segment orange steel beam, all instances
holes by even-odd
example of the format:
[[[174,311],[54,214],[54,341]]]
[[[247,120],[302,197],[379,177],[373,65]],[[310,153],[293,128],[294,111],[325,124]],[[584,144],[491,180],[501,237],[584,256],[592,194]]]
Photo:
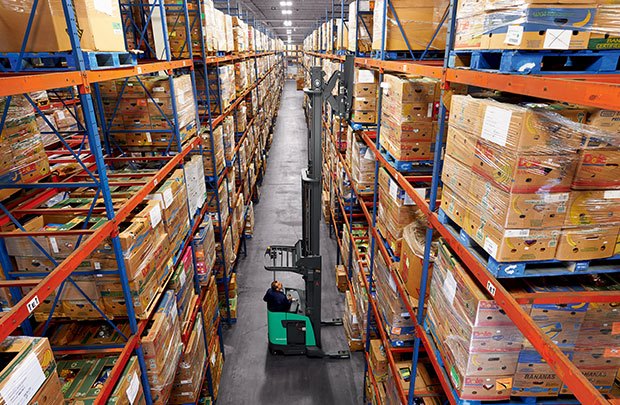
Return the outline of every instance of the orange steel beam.
[[[98,70],[92,70],[84,72],[85,80],[88,83],[93,83],[106,81],[140,75],[176,69],[193,67],[193,62],[189,59],[181,59],[183,60],[166,61],[148,62],[129,67],[121,68]]]
[[[604,80],[613,82],[599,82],[591,80],[580,80],[578,75],[573,79],[541,76],[512,75],[460,69],[446,69],[445,81],[465,84],[535,97],[572,103],[581,105],[616,110],[620,102],[620,75],[606,75]]]
[[[83,83],[82,73],[75,71],[68,71],[70,72],[37,73],[18,75],[0,75],[0,96],[6,96],[38,91],[54,88],[61,88],[79,85]]]

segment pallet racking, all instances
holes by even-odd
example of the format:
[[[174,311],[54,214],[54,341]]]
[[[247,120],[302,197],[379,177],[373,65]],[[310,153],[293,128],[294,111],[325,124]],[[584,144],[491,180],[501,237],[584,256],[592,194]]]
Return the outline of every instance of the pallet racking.
[[[600,394],[575,366],[541,330],[523,310],[521,304],[545,303],[564,304],[578,302],[614,303],[620,301],[620,294],[613,292],[585,292],[563,293],[511,294],[501,284],[451,230],[440,220],[437,211],[437,193],[440,182],[442,159],[441,154],[435,154],[431,176],[407,176],[396,170],[379,151],[380,118],[376,130],[372,128],[362,131],[362,138],[373,154],[379,167],[385,168],[398,184],[423,212],[428,221],[420,297],[424,297],[427,289],[426,283],[430,260],[430,248],[433,232],[444,238],[475,279],[495,300],[561,379],[571,390],[579,403],[596,404],[610,403],[613,399]],[[452,0],[444,20],[448,27],[447,46],[444,59],[440,61],[402,60],[386,60],[383,45],[376,59],[365,58],[356,51],[356,65],[362,68],[376,70],[381,74],[391,72],[441,79],[443,93],[450,92],[450,84],[462,84],[551,100],[606,109],[616,109],[620,100],[620,74],[518,75],[452,68],[447,63],[454,43],[455,19],[458,0]],[[411,307],[399,277],[392,272],[392,278],[411,317],[415,319],[416,336],[413,347],[409,349],[413,354],[410,386],[414,386],[418,361],[423,352],[431,361],[450,404],[471,403],[458,398],[424,321],[424,312]],[[372,201],[352,186],[365,220],[370,225],[371,255],[369,263],[365,264],[355,252],[360,268],[368,267],[368,280],[364,279],[364,286],[369,297],[369,321],[371,313],[381,323],[381,317],[372,298],[373,271],[375,244],[386,261],[392,258],[385,248],[376,226],[377,174],[376,169]],[[443,140],[447,108],[441,97],[435,148],[439,151]],[[343,56],[326,53],[321,49],[305,52],[309,61],[320,63],[324,60],[343,62]],[[379,334],[386,350],[391,372],[398,375],[392,354],[402,349],[390,346],[379,326]],[[353,251],[355,244],[349,225],[354,217],[352,198],[349,212],[345,212],[342,199],[339,203]],[[402,403],[413,404],[416,393],[411,390],[407,393],[399,386],[399,396]],[[432,181],[427,195],[420,195],[416,189],[416,182]],[[383,17],[389,7],[395,12],[390,0],[384,3]],[[339,153],[339,158],[350,180],[350,171]],[[380,87],[378,108],[380,116],[382,90]],[[370,322],[367,322],[366,337],[371,333]],[[377,394],[376,381],[372,378],[371,385]],[[385,38],[385,28],[381,35]],[[349,269],[352,263],[349,258]]]
[[[47,107],[39,107],[27,94],[32,92],[77,86],[78,96],[60,103],[66,108],[80,106],[85,124],[69,134],[57,129],[48,119],[44,118],[56,136],[55,150],[47,151],[52,163],[72,163],[80,169],[70,175],[38,183],[0,183],[0,189],[20,189],[20,194],[8,203],[0,203],[0,225],[10,225],[22,232],[0,232],[0,261],[4,276],[0,281],[0,288],[9,290],[14,301],[12,307],[0,317],[0,341],[17,331],[25,335],[44,335],[50,324],[62,287],[70,284],[79,291],[105,322],[124,338],[121,344],[55,347],[54,352],[63,355],[87,354],[98,355],[112,354],[119,356],[95,402],[102,403],[107,401],[130,358],[136,355],[141,371],[141,382],[147,404],[152,402],[144,356],[140,340],[164,292],[162,287],[145,316],[136,316],[119,239],[119,226],[176,168],[182,168],[191,156],[204,154],[203,145],[205,138],[210,143],[213,154],[213,129],[250,94],[258,94],[257,89],[266,78],[282,78],[282,62],[274,39],[270,40],[272,49],[216,56],[207,55],[202,36],[197,54],[189,38],[191,28],[202,25],[201,0],[167,3],[162,0],[147,3],[133,2],[119,3],[125,32],[133,32],[131,38],[144,52],[139,62],[130,60],[106,62],[105,69],[93,70],[91,60],[102,55],[82,50],[74,11],[69,2],[63,0],[62,4],[72,50],[62,55],[63,64],[46,65],[35,69],[24,63],[43,55],[25,53],[35,14],[34,8],[22,44],[22,50],[11,71],[0,76],[0,97],[7,97],[0,127],[4,126],[6,115],[13,96],[23,94],[40,116]],[[123,89],[130,79],[142,84],[141,77],[162,72],[167,75],[170,92],[174,93],[173,75],[179,73],[190,74],[194,99],[200,100],[195,81],[196,67],[233,63],[248,59],[253,60],[256,80],[238,96],[231,106],[216,117],[212,116],[208,101],[206,109],[196,109],[193,131],[188,135],[182,133],[177,114],[177,99],[171,97],[172,119],[168,119],[170,139],[166,147],[128,150],[114,142],[112,128],[105,123],[112,122],[122,95],[121,91],[111,120],[102,109],[100,83],[123,79]],[[94,198],[86,209],[63,209],[63,213],[87,216],[86,224],[93,213],[104,214],[106,218],[97,229],[83,229],[64,231],[26,231],[20,221],[25,216],[59,212],[41,205],[58,193],[84,186],[93,190]],[[124,335],[117,326],[80,288],[73,276],[118,275],[123,290],[130,333]],[[30,279],[15,271],[4,242],[13,237],[27,237],[54,266],[48,271],[30,274]],[[192,287],[199,298],[192,304],[188,324],[183,327],[181,341],[186,344],[197,318],[201,318],[204,325],[210,325],[209,334],[203,329],[207,358],[215,343],[219,341],[219,351],[224,355],[220,317],[217,309],[213,319],[204,319],[202,304],[207,290],[215,280],[200,284],[196,272]],[[188,253],[196,266],[192,240],[204,217],[209,214],[221,217],[219,203],[216,212],[208,212],[209,200],[194,212],[189,212],[190,228],[168,266],[174,269]],[[104,241],[109,241],[115,251],[116,269],[80,270],[79,265]],[[73,235],[77,240],[72,252],[63,259],[54,257],[39,244],[40,237],[54,238]],[[169,34],[176,26],[167,26],[165,19],[160,17],[165,14],[176,15],[176,22],[185,33],[185,43],[175,51],[170,47]],[[50,315],[44,325],[34,330],[30,320],[34,310],[50,296],[54,296]],[[144,173],[129,180],[115,180],[114,166],[149,168]],[[120,205],[113,201],[111,188],[116,186],[136,187],[133,195]],[[150,29],[142,28],[141,21],[152,21],[153,27],[163,34],[163,49],[153,49]],[[213,368],[207,365],[202,378],[207,388],[206,395],[215,400],[217,389],[212,378]],[[234,14],[251,23],[265,36],[268,32],[237,6]],[[263,170],[267,143],[264,139],[255,146],[252,155],[260,153]],[[259,59],[275,55],[273,63],[259,75]],[[227,171],[206,182],[215,185],[215,195],[217,200],[217,184],[227,181]],[[256,193],[256,181],[242,176],[237,195],[245,181],[251,182],[252,195]],[[247,136],[247,130],[239,138],[232,156],[237,156],[241,144]],[[224,281],[226,290],[227,323],[231,321],[227,281]],[[234,252],[240,249],[244,239],[240,238]],[[209,130],[205,136],[200,126],[208,126]],[[22,287],[31,288],[27,294],[22,294]],[[154,97],[144,88],[149,99]],[[226,1],[226,7],[230,13],[230,3]],[[206,99],[210,100],[208,84]],[[166,285],[169,275],[161,284]],[[233,215],[228,215],[228,225]],[[244,213],[243,225],[247,219]]]

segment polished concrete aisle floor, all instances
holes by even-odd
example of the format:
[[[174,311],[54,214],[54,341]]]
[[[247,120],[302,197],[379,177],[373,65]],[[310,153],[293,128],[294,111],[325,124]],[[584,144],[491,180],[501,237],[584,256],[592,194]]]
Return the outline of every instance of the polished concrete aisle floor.
[[[293,245],[301,236],[301,169],[307,165],[307,132],[302,105],[303,93],[296,90],[294,81],[286,81],[267,167],[259,204],[255,205],[255,236],[247,242],[247,258],[240,258],[237,271],[238,293],[238,322],[224,331],[226,357],[218,400],[219,404],[345,404],[362,404],[364,359],[360,352],[354,353],[351,359],[345,360],[310,359],[303,356],[272,356],[268,351],[266,306],[262,299],[274,276],[263,268],[263,255],[266,247],[271,244]],[[336,256],[336,241],[330,239],[327,227],[322,220],[321,252],[323,257],[323,319],[343,316],[344,294],[338,292],[335,286],[334,268]],[[342,327],[322,328],[323,346],[325,350],[343,350],[348,348]],[[303,288],[301,276],[291,273],[276,273],[285,286]]]

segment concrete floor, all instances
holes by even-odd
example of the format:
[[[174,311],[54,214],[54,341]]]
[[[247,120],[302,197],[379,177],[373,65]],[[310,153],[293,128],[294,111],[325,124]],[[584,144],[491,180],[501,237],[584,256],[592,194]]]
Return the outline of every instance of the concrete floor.
[[[295,81],[287,81],[285,86],[267,166],[267,173],[263,183],[260,202],[255,207],[255,236],[247,242],[247,258],[241,258],[237,269],[238,295],[238,322],[223,332],[226,356],[218,400],[218,404],[270,404],[274,403],[317,404],[362,404],[364,362],[362,353],[356,351],[349,360],[328,360],[310,359],[303,356],[274,356],[268,353],[266,304],[261,300],[274,275],[263,268],[263,253],[269,244],[294,244],[301,236],[301,187],[300,170],[307,165],[307,132],[302,105],[303,93],[295,90]],[[323,257],[323,319],[342,317],[344,296],[335,287],[334,267],[336,258],[336,240],[330,240],[327,226],[322,222],[321,252]],[[342,327],[322,328],[323,348],[328,351],[348,349]],[[277,277],[286,286],[303,288],[302,278],[292,273],[278,273]]]

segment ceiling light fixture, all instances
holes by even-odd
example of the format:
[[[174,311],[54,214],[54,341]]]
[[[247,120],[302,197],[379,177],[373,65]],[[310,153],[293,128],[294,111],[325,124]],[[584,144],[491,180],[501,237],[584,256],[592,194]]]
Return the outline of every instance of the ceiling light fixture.
[[[280,1],[280,3],[279,3],[281,7],[285,7],[290,6],[288,7],[292,6],[292,1]]]
[[[281,10],[281,13],[284,15],[290,15],[292,14],[292,10]]]
[[[289,20],[285,20],[283,23],[284,26],[288,27],[292,26],[292,22]]]

